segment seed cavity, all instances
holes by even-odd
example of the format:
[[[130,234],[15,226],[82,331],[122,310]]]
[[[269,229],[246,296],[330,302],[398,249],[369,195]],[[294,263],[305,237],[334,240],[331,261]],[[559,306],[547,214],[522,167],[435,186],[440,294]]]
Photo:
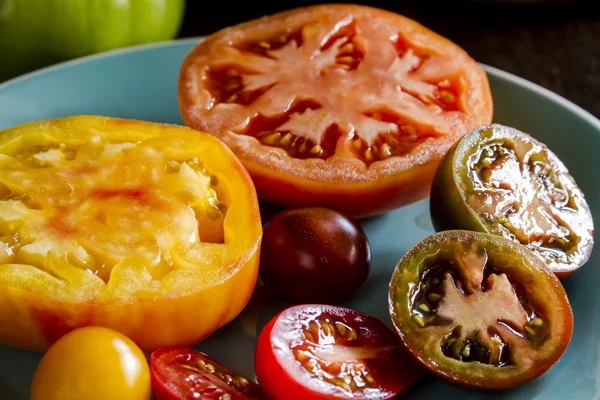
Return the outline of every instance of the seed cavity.
[[[350,392],[376,386],[376,381],[365,362],[361,360],[344,362],[342,369],[340,362],[322,359],[319,352],[329,347],[340,346],[351,346],[351,343],[357,339],[357,334],[355,329],[340,321],[327,317],[322,317],[311,321],[303,327],[302,332],[305,340],[299,341],[292,346],[294,356],[304,369],[318,379]],[[329,354],[330,350],[326,350],[325,354]]]

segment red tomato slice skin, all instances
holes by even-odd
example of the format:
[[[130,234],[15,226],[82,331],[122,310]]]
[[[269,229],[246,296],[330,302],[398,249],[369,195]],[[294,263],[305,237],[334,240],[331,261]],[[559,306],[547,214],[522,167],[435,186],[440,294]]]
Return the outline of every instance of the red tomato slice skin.
[[[374,338],[376,342],[388,342],[390,338],[396,343],[394,333],[382,323],[367,315],[341,307],[325,305],[299,305],[282,311],[272,318],[264,327],[257,342],[254,363],[256,377],[264,392],[269,395],[272,400],[317,400],[348,399],[363,400],[372,399],[385,400],[393,398],[400,392],[415,384],[423,375],[423,370],[412,360],[408,354],[403,352],[394,354],[401,357],[402,362],[410,363],[404,366],[402,382],[391,381],[389,376],[382,378],[382,385],[392,385],[394,388],[385,387],[385,394],[379,390],[370,392],[352,393],[345,392],[330,384],[322,381],[318,381],[303,370],[309,378],[314,380],[308,385],[303,385],[299,380],[298,374],[291,376],[294,372],[289,368],[285,368],[277,358],[276,353],[285,353],[287,349],[283,346],[288,346],[278,334],[276,325],[281,316],[289,310],[307,307],[313,308],[318,307],[328,310],[334,310],[329,316],[351,312],[357,315],[350,315],[348,319],[360,320],[364,321],[364,326],[355,326],[355,328],[369,330],[369,325],[373,330],[363,335]],[[372,324],[374,320],[381,324],[373,329]],[[322,387],[322,391],[315,390],[315,385],[318,390]],[[380,371],[384,376],[386,371]]]

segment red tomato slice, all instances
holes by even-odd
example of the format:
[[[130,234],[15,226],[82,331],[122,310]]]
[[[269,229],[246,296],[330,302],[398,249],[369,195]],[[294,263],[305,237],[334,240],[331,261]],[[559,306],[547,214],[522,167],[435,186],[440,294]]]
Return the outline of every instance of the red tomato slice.
[[[269,321],[260,334],[255,354],[255,373],[262,388],[273,400],[352,399],[390,399],[416,382],[423,374],[422,370],[404,350],[395,335],[385,324],[373,317],[347,308],[325,305],[298,305],[286,309]]]
[[[214,134],[227,144],[249,170],[261,199],[286,207],[327,206],[355,217],[377,214],[428,196],[433,175],[439,160],[455,141],[471,129],[492,120],[493,104],[487,76],[482,68],[460,47],[416,22],[395,13],[371,7],[348,4],[325,4],[286,11],[224,29],[209,36],[188,54],[181,66],[178,95],[182,118],[186,125]]]
[[[157,400],[255,400],[259,399],[260,389],[258,385],[247,378],[239,375],[234,371],[212,359],[205,354],[183,347],[165,347],[152,352],[150,366],[153,394]]]

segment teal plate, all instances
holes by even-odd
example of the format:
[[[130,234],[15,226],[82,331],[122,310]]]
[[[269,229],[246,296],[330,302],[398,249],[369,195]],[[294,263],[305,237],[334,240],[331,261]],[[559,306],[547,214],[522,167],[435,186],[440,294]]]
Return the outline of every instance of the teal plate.
[[[0,85],[0,129],[31,121],[80,114],[93,114],[181,124],[177,103],[176,86],[180,63],[198,39],[192,39],[115,51],[70,62],[36,72]],[[565,162],[583,191],[591,207],[596,224],[600,223],[600,163],[597,158],[600,147],[600,122],[589,114],[561,97],[513,75],[486,66],[495,102],[495,122],[511,125],[530,133],[545,143]],[[574,310],[575,322],[574,336],[564,356],[550,371],[531,383],[503,393],[483,393],[456,388],[431,377],[427,377],[401,397],[411,399],[545,399],[600,399],[600,297],[597,292],[600,279],[600,246],[596,246],[591,258],[583,268],[564,281]],[[377,317],[392,327],[387,310],[387,289],[392,272],[399,258],[418,241],[433,232],[428,210],[428,199],[380,216],[361,221],[367,232],[373,251],[373,268],[369,278],[356,297],[343,304]],[[236,319],[195,347],[247,376],[253,377],[253,355],[257,332],[278,311],[288,304],[272,302],[254,312],[250,306]],[[0,345],[0,399],[19,400],[28,399],[30,380],[41,355]]]

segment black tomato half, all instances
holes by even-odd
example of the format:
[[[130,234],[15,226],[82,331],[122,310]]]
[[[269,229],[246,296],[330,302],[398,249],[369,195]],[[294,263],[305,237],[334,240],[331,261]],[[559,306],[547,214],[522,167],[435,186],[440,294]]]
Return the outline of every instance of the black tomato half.
[[[464,229],[496,234],[528,246],[542,259],[559,278],[564,278],[579,268],[589,259],[593,246],[593,222],[590,210],[582,192],[564,164],[548,147],[529,135],[513,128],[497,124],[480,126],[467,134],[450,149],[438,167],[433,183],[430,200],[432,220],[437,231],[452,229]]]
[[[573,328],[573,315],[566,293],[558,279],[534,253],[524,246],[499,236],[470,231],[448,230],[431,235],[414,246],[399,262],[392,276],[389,295],[390,315],[399,336],[411,353],[432,373],[454,384],[478,389],[497,390],[518,386],[540,376],[559,360],[570,342]]]
[[[261,249],[260,275],[266,287],[279,299],[294,303],[318,303],[335,304],[353,296],[369,276],[371,261],[371,251],[368,239],[361,226],[353,219],[333,210],[319,207],[307,207],[280,211],[264,225]]]

